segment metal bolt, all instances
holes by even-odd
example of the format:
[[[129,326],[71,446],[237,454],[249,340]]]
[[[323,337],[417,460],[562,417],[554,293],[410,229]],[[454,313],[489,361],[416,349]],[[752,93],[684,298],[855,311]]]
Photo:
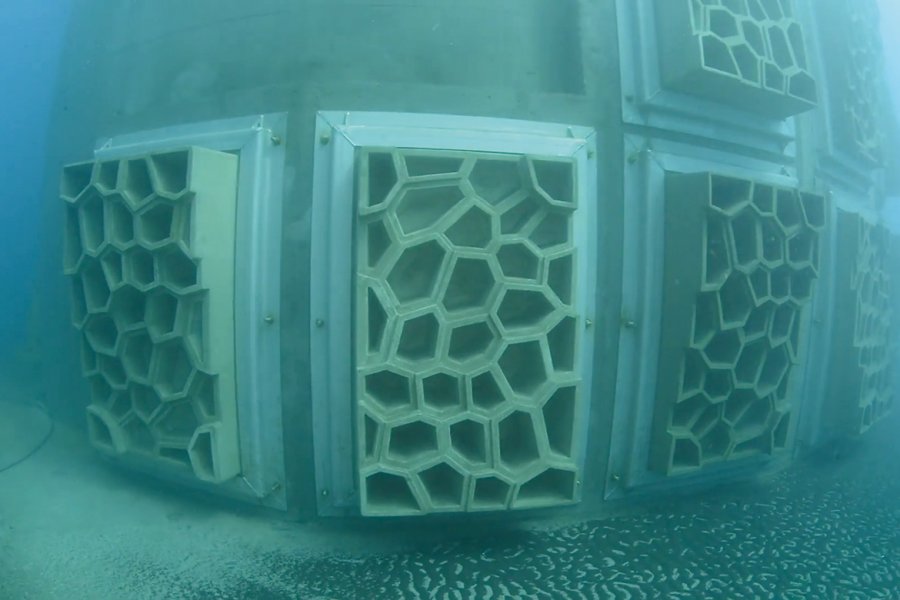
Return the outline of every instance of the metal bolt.
[[[331,138],[331,136],[330,132],[324,132],[320,135],[319,140],[320,144],[325,145],[326,145],[330,142]]]
[[[316,327],[320,328],[325,326],[325,322],[322,318],[318,318],[314,321]]]
[[[322,489],[321,492],[321,496],[324,497],[328,497],[329,495],[329,490],[327,489]]]
[[[270,314],[266,314],[263,319],[266,324],[273,324],[275,321],[275,317]]]
[[[627,160],[629,164],[633,164],[637,162],[639,158],[639,153],[635,152],[637,153],[633,153],[628,156]]]
[[[635,320],[626,317],[622,317],[621,322],[622,326],[628,329],[632,329],[636,327],[637,324]]]
[[[270,140],[273,145],[277,146],[281,144],[282,142],[282,138],[276,134],[273,133],[270,137]]]
[[[611,480],[614,482],[618,482],[621,480],[621,476],[618,474],[614,474],[611,476]]]
[[[594,158],[595,156],[595,151],[592,149],[591,149],[587,151],[587,158],[590,159]]]
[[[592,319],[585,319],[585,328],[590,328],[593,326],[593,322]]]

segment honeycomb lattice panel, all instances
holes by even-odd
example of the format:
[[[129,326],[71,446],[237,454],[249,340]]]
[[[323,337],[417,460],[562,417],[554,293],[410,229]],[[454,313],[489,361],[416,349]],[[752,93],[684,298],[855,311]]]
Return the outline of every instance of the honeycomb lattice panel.
[[[792,0],[656,0],[657,30],[659,39],[661,78],[666,87],[688,93],[702,95],[734,107],[778,118],[784,118],[813,108],[817,101],[816,83],[810,73],[807,57],[807,47],[801,25],[795,18]]]
[[[881,40],[879,10],[875,0],[839,0],[816,6],[823,42],[824,65],[829,77],[830,115],[836,145],[876,164],[881,164],[885,144],[884,123],[889,119],[889,115]]]
[[[236,475],[239,469],[234,383],[233,278],[236,183],[236,157],[198,147],[125,159],[71,165],[64,169],[60,186],[65,208],[64,272],[71,277],[73,322],[82,334],[82,370],[90,385],[91,403],[87,409],[90,440],[96,447],[112,455],[149,458],[157,467],[189,469],[203,481],[221,482]]]
[[[761,453],[766,455],[786,446],[791,416],[790,375],[801,349],[803,310],[811,301],[819,266],[820,234],[827,218],[823,197],[714,174],[668,174],[666,178],[664,307],[652,456],[653,468],[668,474],[686,472],[719,462]]]
[[[576,501],[579,475],[575,460],[575,418],[580,400],[576,316],[572,303],[576,285],[573,218],[577,197],[574,162],[514,155],[368,149],[361,150],[358,158],[357,283],[357,412],[359,477],[363,515],[397,515],[447,511],[493,510],[566,504]]]
[[[841,212],[839,216],[839,243],[835,282],[835,316],[833,341],[832,380],[828,386],[833,419],[842,433],[862,433],[889,413],[893,405],[890,347],[893,311],[891,306],[892,280],[888,267],[890,254],[890,235],[883,226],[870,223],[858,215]]]

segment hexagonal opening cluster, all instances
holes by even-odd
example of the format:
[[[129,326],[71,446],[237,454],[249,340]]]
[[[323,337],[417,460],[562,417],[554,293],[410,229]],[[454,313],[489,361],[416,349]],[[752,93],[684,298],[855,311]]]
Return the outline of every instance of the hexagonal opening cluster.
[[[793,0],[682,0],[678,2],[657,0],[657,15],[664,56],[664,79],[690,93],[722,94],[727,91],[734,102],[752,110],[769,111],[782,118],[812,108],[817,102],[816,84],[808,65],[806,44],[800,23],[794,15]],[[758,100],[768,95],[771,106],[754,108],[750,100],[740,97],[741,93],[753,95],[758,92],[761,96],[753,96]]]
[[[364,149],[358,157],[357,289],[358,345],[366,351],[358,353],[358,449],[362,513],[380,515],[415,514],[444,511],[494,510],[571,503],[577,498],[576,415],[579,407],[577,321],[572,303],[575,288],[573,214],[578,205],[575,164],[567,159],[445,151],[377,149]]]
[[[202,288],[198,257],[192,247],[194,208],[200,197],[192,171],[206,150],[186,149],[123,159],[72,165],[63,170],[60,189],[66,212],[64,254],[64,269],[72,277],[73,321],[83,334],[82,364],[92,392],[88,416],[89,434],[95,446],[113,454],[140,453],[171,467],[191,469],[198,478],[216,482],[234,475],[221,459],[223,446],[237,443],[223,434],[217,376],[204,361],[203,332],[210,290]],[[203,202],[223,202],[223,198],[203,198]],[[232,288],[214,293],[233,294]]]
[[[856,410],[857,420],[856,430],[861,433],[889,414],[893,406],[890,332],[892,331],[892,309],[891,304],[893,278],[888,264],[889,250],[889,236],[883,226],[871,223],[858,216],[856,256],[850,288],[855,301],[855,313],[852,346],[855,351],[860,384]]]
[[[698,273],[689,251],[667,257],[666,276],[698,281],[697,289],[679,289],[679,295],[666,300],[671,312],[681,306],[694,312],[689,327],[664,327],[664,335],[679,337],[663,341],[664,348],[679,345],[685,349],[670,369],[670,356],[661,356],[661,372],[674,374],[658,383],[658,436],[654,442],[656,468],[671,474],[698,469],[710,464],[762,452],[770,453],[786,444],[790,409],[789,376],[798,359],[804,308],[810,303],[818,270],[820,233],[825,224],[825,202],[822,197],[750,181],[713,174],[668,174],[667,219],[673,236],[671,243],[696,248],[700,264]],[[704,214],[704,218],[685,226],[684,215]],[[702,212],[686,210],[693,201]],[[691,228],[700,234],[693,243]]]

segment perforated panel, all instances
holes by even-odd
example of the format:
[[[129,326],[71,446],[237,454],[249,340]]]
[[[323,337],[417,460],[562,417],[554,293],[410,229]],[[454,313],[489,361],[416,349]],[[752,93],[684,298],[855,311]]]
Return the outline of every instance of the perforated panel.
[[[819,267],[819,236],[827,221],[824,198],[747,180],[706,173],[688,175],[671,173],[666,175],[666,199],[664,303],[652,461],[655,469],[670,474],[697,470],[710,464],[761,453],[768,454],[787,445],[793,400],[790,394],[790,376],[802,349],[804,308],[810,304]]]
[[[202,481],[221,482],[234,476],[239,470],[234,384],[233,281],[234,229],[237,160],[234,156],[197,147],[117,160],[77,164],[64,168],[60,187],[66,213],[64,271],[71,277],[73,322],[83,335],[82,368],[92,390],[87,423],[92,444],[113,456],[132,455],[150,459],[162,469],[190,469]]]
[[[576,282],[573,214],[578,204],[574,161],[518,155],[366,148],[358,153],[356,330],[358,462],[362,513],[392,515],[445,511],[490,510],[567,504],[577,500],[579,472],[574,459],[577,408],[580,402],[577,318],[573,307]]]

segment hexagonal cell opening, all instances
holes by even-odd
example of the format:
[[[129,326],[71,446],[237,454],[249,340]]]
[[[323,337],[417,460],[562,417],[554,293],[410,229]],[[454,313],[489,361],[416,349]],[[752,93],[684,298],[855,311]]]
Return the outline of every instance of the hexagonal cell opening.
[[[558,372],[570,372],[575,370],[576,344],[576,317],[565,317],[547,333],[547,340],[553,369]]]
[[[571,239],[570,226],[571,221],[568,214],[557,212],[549,212],[542,217],[529,236],[529,239],[537,246],[542,249],[546,249],[567,243]]]
[[[784,30],[779,27],[772,26],[767,29],[767,30],[772,59],[778,67],[784,71],[794,66],[793,59]]]
[[[472,500],[471,504],[473,508],[486,509],[498,509],[505,508],[508,502],[511,489],[511,485],[504,481],[495,477],[482,477],[474,480],[474,487]]]
[[[455,264],[443,298],[443,304],[448,311],[459,311],[476,308],[485,308],[495,285],[495,279],[488,264],[485,260],[472,258],[458,258]]]
[[[153,203],[138,215],[138,234],[142,242],[151,247],[167,241],[171,238],[174,224],[175,208],[170,202],[161,201]]]
[[[448,508],[461,507],[464,501],[464,487],[465,477],[455,469],[445,463],[440,463],[419,473],[419,477],[431,501],[432,506],[436,508]]]
[[[714,35],[705,35],[701,37],[701,42],[703,65],[708,69],[739,77],[739,72],[727,44]]]
[[[800,231],[788,240],[787,247],[788,261],[794,266],[800,268],[807,265],[817,265],[818,236],[814,233],[808,230]]]
[[[789,304],[784,304],[775,308],[771,322],[770,337],[772,345],[776,346],[786,342],[790,335],[797,309]]]
[[[407,460],[429,454],[437,451],[438,447],[437,433],[435,427],[425,422],[418,421],[390,428],[388,452],[391,458],[399,460]]]
[[[126,167],[124,181],[123,190],[129,200],[133,206],[139,205],[145,201],[153,192],[151,181],[147,165],[144,159],[128,160],[125,164]]]
[[[86,302],[83,282],[80,277],[73,277],[71,280],[71,292],[70,296],[71,304],[71,319],[73,323],[77,328],[81,328],[87,316],[87,306]]]
[[[379,352],[383,342],[388,319],[387,313],[373,288],[367,288],[366,301],[368,332],[368,348],[369,352]]]
[[[147,298],[147,304],[145,316],[145,321],[150,334],[157,339],[164,338],[175,332],[178,301],[177,298],[168,292],[162,290],[158,290]]]
[[[748,19],[740,21],[741,29],[741,34],[746,43],[757,57],[764,57],[766,54],[766,47],[763,34],[758,24]]]
[[[768,427],[771,414],[771,405],[768,399],[760,399],[749,404],[735,423],[735,429],[738,434],[742,436],[753,435],[754,437],[763,433]]]
[[[524,412],[515,411],[498,423],[499,447],[500,460],[507,467],[517,469],[535,461],[540,458],[535,432],[534,424],[530,415]]]
[[[178,195],[186,190],[190,154],[189,150],[182,150],[173,152],[154,154],[149,158],[152,169],[154,186],[158,192],[170,195]]]
[[[147,302],[147,295],[130,286],[124,286],[114,292],[110,306],[110,313],[121,329],[126,330],[143,325],[145,316],[145,310]]]
[[[438,337],[440,330],[440,323],[434,314],[429,313],[405,321],[402,326],[397,352],[398,356],[411,361],[429,360],[435,357]]]
[[[789,299],[790,295],[791,271],[788,267],[778,267],[770,272],[770,287],[772,298],[777,302],[783,302]]]
[[[147,380],[149,375],[153,346],[152,342],[147,334],[143,332],[136,332],[125,339],[123,347],[122,360],[126,371],[130,379]]]
[[[542,409],[549,445],[552,451],[568,458],[572,458],[574,451],[574,447],[576,404],[576,387],[565,387],[556,390],[544,405]]]
[[[761,215],[770,216],[774,216],[775,195],[775,191],[772,187],[760,184],[755,184],[752,197],[752,204]]]
[[[691,427],[690,432],[697,438],[704,436],[709,430],[713,428],[720,418],[721,410],[721,405],[715,404],[707,407],[698,417]]]
[[[470,174],[469,180],[478,196],[490,204],[495,205],[507,198],[520,189],[521,185],[521,169],[519,160],[515,159],[509,160],[503,160],[479,159]]]
[[[724,38],[733,37],[738,35],[738,29],[737,20],[731,12],[724,8],[714,7],[710,7],[707,11],[709,22],[709,30],[720,38]]]
[[[133,242],[135,237],[134,222],[134,218],[130,209],[126,204],[124,200],[117,196],[107,197],[105,204],[105,220],[108,230],[107,234],[109,241],[121,248],[125,248]]]
[[[768,300],[770,296],[768,272],[764,269],[756,269],[748,277],[749,286],[755,306],[759,306]]]
[[[505,235],[518,234],[522,232],[529,223],[539,218],[543,215],[542,202],[537,198],[531,195],[527,195],[521,199],[503,213],[500,220],[501,229],[501,233]]]
[[[570,206],[575,206],[575,171],[573,161],[561,161],[529,159],[530,166],[533,170],[535,187],[543,192],[555,203]]]
[[[108,452],[118,452],[112,431],[115,426],[108,423],[96,413],[90,409],[87,413],[88,437],[92,444]]]
[[[487,462],[487,434],[485,425],[479,422],[470,420],[456,422],[450,426],[450,440],[452,448],[464,458],[469,461],[476,464],[482,464]]]
[[[550,468],[520,486],[516,499],[516,504],[551,504],[574,501],[575,496],[576,473],[572,471]]]
[[[703,352],[709,364],[715,366],[720,365],[727,368],[733,366],[737,358],[741,348],[742,343],[737,330],[726,330],[718,333],[707,343],[703,350]]]
[[[89,316],[84,328],[84,331],[89,343],[95,352],[108,355],[115,355],[115,352],[118,339],[118,329],[114,321],[108,315],[102,314],[98,314]]]
[[[773,266],[780,264],[784,259],[784,241],[783,234],[776,224],[767,218],[761,222],[762,248],[762,256],[765,262]]]
[[[776,219],[784,232],[789,233],[794,231],[802,225],[803,221],[803,216],[801,211],[797,194],[790,190],[779,189],[776,193]]]
[[[105,229],[104,206],[103,198],[97,192],[92,190],[85,197],[81,202],[79,209],[80,232],[84,250],[91,254],[98,254],[105,241]]]
[[[498,360],[498,364],[508,383],[515,393],[526,396],[530,395],[548,379],[542,351],[538,340],[511,344],[506,348]]]
[[[93,168],[93,162],[71,165],[64,167],[60,183],[60,191],[61,195],[69,199],[75,199],[90,185]]]
[[[741,44],[731,46],[732,55],[738,68],[740,74],[743,79],[749,82],[756,83],[760,81],[761,69],[761,60],[748,45]]]
[[[86,303],[86,307],[89,312],[97,312],[106,310],[110,300],[111,292],[100,262],[95,260],[88,260],[84,265],[80,274],[80,278],[83,284],[84,298]]]
[[[813,292],[813,288],[817,277],[815,271],[811,266],[806,268],[792,273],[790,286],[791,288],[791,297],[797,304],[802,305],[810,301]]]
[[[480,248],[488,248],[493,238],[491,216],[478,207],[474,205],[448,229],[445,234],[449,241],[457,247]]]
[[[782,346],[772,349],[767,354],[759,378],[757,386],[760,395],[766,395],[774,393],[788,373],[790,368],[790,358],[785,348]]]
[[[704,376],[707,369],[705,362],[699,351],[692,349],[688,349],[685,353],[681,374],[681,395],[688,395],[700,392],[702,389]]]
[[[433,293],[441,272],[441,267],[445,257],[445,251],[437,242],[432,240],[407,248],[399,258],[387,277],[387,281],[398,300],[402,303],[418,300],[430,297]]]
[[[169,400],[186,395],[191,376],[194,369],[189,355],[181,341],[174,341],[155,347],[153,353],[152,379],[154,385],[164,400]]]
[[[539,272],[539,257],[526,245],[519,242],[502,245],[497,252],[497,259],[504,276],[510,278],[537,279]]]
[[[745,324],[743,330],[745,341],[750,341],[758,338],[766,334],[768,330],[772,311],[770,305],[766,305],[757,308],[752,311]]]
[[[731,393],[733,389],[731,371],[723,369],[715,369],[707,372],[704,379],[704,391],[711,402],[716,403],[724,401]]]
[[[125,280],[140,289],[145,289],[153,285],[155,281],[155,272],[153,256],[150,252],[142,248],[133,248],[125,253],[124,258],[124,268]]]
[[[122,284],[124,277],[123,256],[118,252],[107,249],[100,258],[101,266],[106,280],[110,288],[115,288]]]
[[[710,204],[713,208],[726,215],[734,215],[738,213],[749,204],[752,185],[750,181],[717,175],[712,175],[710,181],[711,191]]]
[[[116,186],[118,178],[119,164],[118,160],[99,163],[97,168],[96,175],[95,185],[105,191],[112,191]]]
[[[572,253],[567,255],[548,261],[547,268],[547,284],[556,295],[562,304],[572,304],[572,296],[574,273],[574,262]]]
[[[376,509],[389,509],[393,512],[417,512],[421,510],[418,502],[413,494],[408,482],[403,476],[380,472],[365,477],[366,498],[367,506]]]
[[[64,269],[67,273],[71,273],[76,269],[83,254],[78,213],[78,209],[68,204],[65,209],[64,251],[63,256]]]
[[[186,456],[187,446],[194,432],[199,424],[197,415],[189,402],[183,400],[182,402],[170,403],[164,406],[154,425],[156,432],[168,441],[178,440],[178,447],[182,446]]]
[[[409,378],[392,371],[385,370],[370,374],[365,376],[365,393],[373,400],[384,408],[391,409],[404,407],[412,405],[413,395]]]
[[[401,230],[408,235],[434,227],[442,218],[463,201],[464,195],[456,182],[448,182],[441,185],[429,187],[421,187],[405,188],[397,204],[396,214]]]
[[[496,334],[488,322],[478,322],[473,324],[463,325],[455,328],[451,331],[448,353],[449,358],[461,362],[474,358],[483,356],[497,339]]]
[[[218,381],[217,376],[200,371],[196,371],[192,380],[192,386],[189,394],[194,408],[198,411],[198,415],[204,420],[211,420],[216,418],[218,413],[216,405]]]
[[[771,433],[773,448],[782,449],[787,447],[788,436],[791,417],[791,413],[785,413],[777,416],[777,422]]]
[[[207,481],[216,481],[214,453],[213,451],[214,445],[213,434],[212,430],[206,429],[201,429],[196,431],[189,445],[188,450],[192,467],[196,476],[200,479]]]
[[[730,221],[732,248],[736,264],[740,268],[747,270],[754,268],[758,263],[761,252],[761,238],[757,223],[758,217],[748,211],[744,211]]]
[[[458,172],[462,165],[464,159],[461,158],[443,155],[413,154],[404,156],[406,165],[407,173],[410,177],[415,177],[446,174],[454,174]]]
[[[718,294],[719,306],[723,328],[731,328],[738,327],[744,324],[755,305],[746,276],[736,273],[731,276],[722,286]]]
[[[140,385],[131,385],[129,389],[132,403],[132,408],[136,415],[145,423],[150,423],[158,414],[162,405],[162,401],[156,391],[151,387]]]
[[[546,318],[553,312],[554,307],[541,290],[533,290],[506,289],[497,309],[496,314],[500,322],[505,329],[509,330],[540,326]]]
[[[742,349],[741,354],[735,368],[735,376],[739,385],[752,386],[756,384],[757,380],[768,350],[766,342],[761,341],[755,341],[745,345]]]
[[[119,359],[106,356],[98,356],[98,369],[103,378],[107,381],[111,388],[120,390],[124,389],[127,383],[127,377],[125,372]]]
[[[698,468],[701,464],[701,459],[700,448],[694,440],[689,438],[678,438],[673,441],[672,460],[672,465],[673,469],[681,469]]]
[[[364,205],[369,208],[385,203],[398,181],[397,173],[393,155],[389,152],[377,151],[368,151],[364,158],[367,168],[367,197]]]
[[[423,403],[428,406],[437,410],[443,410],[463,407],[463,395],[459,378],[455,376],[445,373],[438,373],[423,378],[422,383]]]
[[[157,265],[161,283],[174,290],[179,291],[196,286],[199,280],[198,268],[196,263],[186,253],[180,246],[173,246],[157,256]]]
[[[505,400],[504,395],[491,372],[485,372],[471,378],[471,399],[473,406],[486,410],[490,410],[502,404]]]
[[[752,405],[759,402],[760,400],[756,393],[750,389],[739,389],[734,391],[724,404],[723,419],[727,422],[733,425],[739,421],[746,410]]]
[[[390,236],[384,222],[380,220],[376,220],[366,225],[367,257],[367,263],[370,268],[374,268],[385,254],[390,247],[392,243]]]
[[[730,263],[728,248],[726,222],[722,219],[711,216],[706,221],[704,244],[705,248],[703,267],[703,280],[708,288],[715,288],[721,285],[728,277],[730,270]]]
[[[710,405],[704,394],[694,394],[678,402],[672,407],[671,418],[671,426],[679,428],[691,428],[696,420]]]
[[[723,458],[728,455],[732,444],[731,429],[723,421],[713,427],[701,437],[700,442],[701,450],[705,459],[716,458]]]

